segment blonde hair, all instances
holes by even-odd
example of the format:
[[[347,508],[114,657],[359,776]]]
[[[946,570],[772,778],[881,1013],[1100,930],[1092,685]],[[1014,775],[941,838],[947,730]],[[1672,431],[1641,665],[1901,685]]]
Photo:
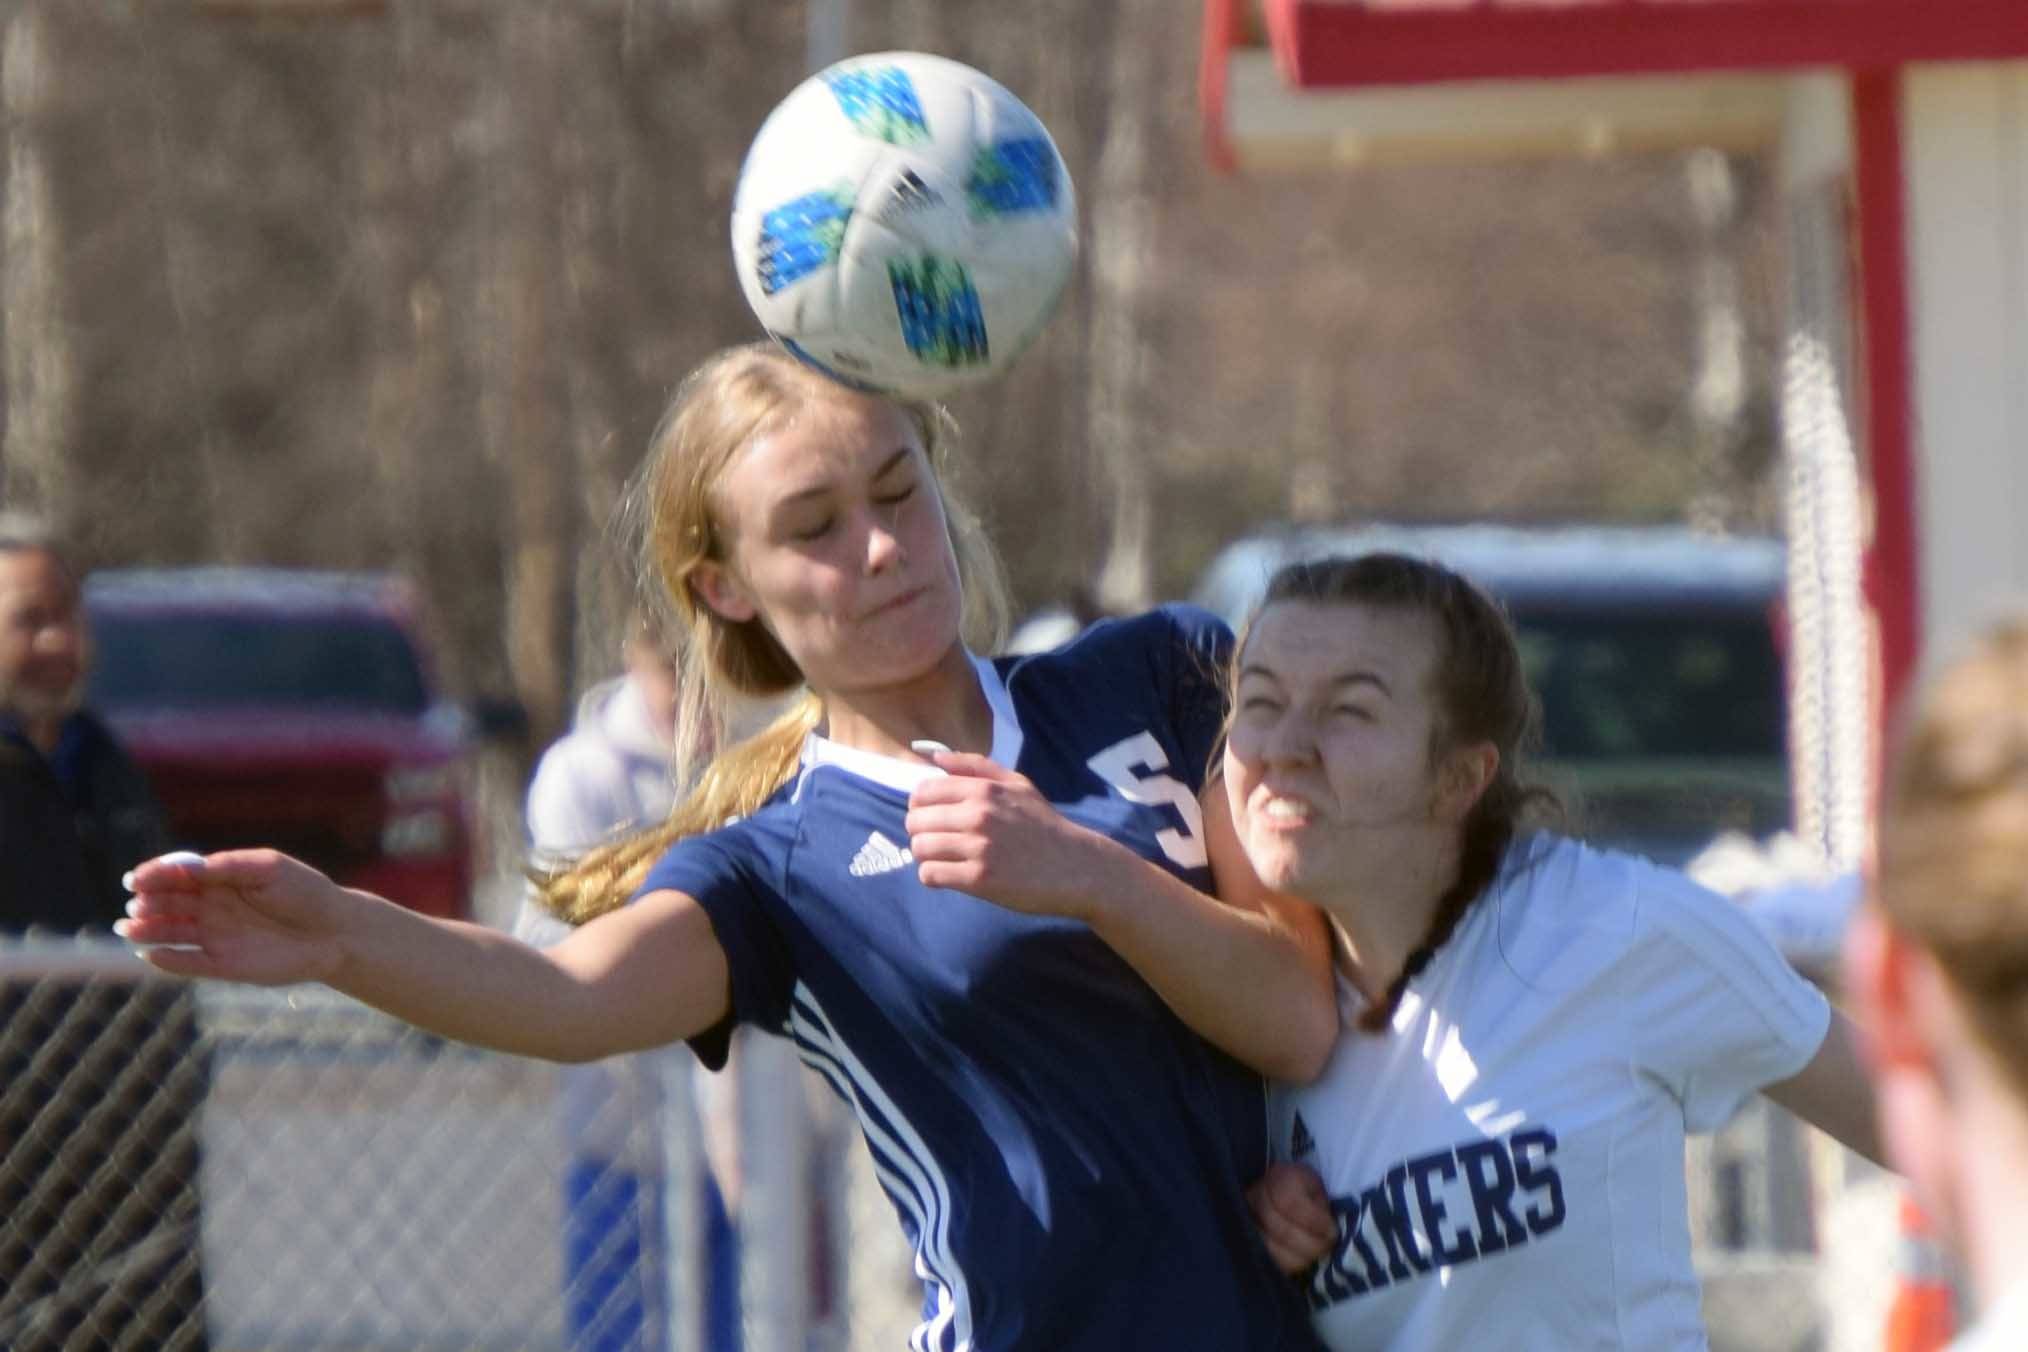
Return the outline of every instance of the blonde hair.
[[[1963,1005],[1977,1036],[2028,1097],[2028,611],[1994,622],[1955,660],[1939,670],[1919,693],[1890,772],[1881,826],[1877,897],[1892,924],[1931,952]]]
[[[568,867],[538,875],[539,898],[550,911],[576,925],[625,903],[658,857],[676,842],[753,812],[794,775],[806,735],[823,723],[822,701],[807,689],[762,730],[724,749],[729,707],[738,700],[779,699],[803,688],[803,676],[789,654],[757,618],[741,622],[726,619],[700,600],[691,583],[700,565],[728,561],[728,542],[714,498],[724,472],[744,449],[806,409],[858,396],[770,343],[755,343],[724,350],[696,368],[679,389],[651,440],[649,454],[622,499],[623,525],[638,543],[641,602],[674,634],[683,634],[674,769],[678,783],[692,785],[661,825],[596,848]],[[1000,564],[977,518],[951,495],[949,468],[956,425],[940,405],[896,400],[919,433],[945,513],[964,591],[964,637],[976,650],[991,651],[1004,640],[1010,606]]]

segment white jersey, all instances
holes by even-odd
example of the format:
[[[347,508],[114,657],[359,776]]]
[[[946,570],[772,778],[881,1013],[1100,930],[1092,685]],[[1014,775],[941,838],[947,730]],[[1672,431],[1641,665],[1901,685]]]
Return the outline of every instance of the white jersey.
[[[1733,905],[1671,870],[1548,835],[1514,845],[1495,882],[1407,990],[1388,1034],[1364,1033],[1352,1025],[1365,1001],[1347,982],[1339,982],[1345,1028],[1323,1077],[1306,1087],[1277,1089],[1271,1102],[1274,1152],[1320,1171],[1338,1219],[1338,1244],[1306,1278],[1314,1321],[1330,1348],[1412,1350],[1477,1346],[1568,1352],[1584,1349],[1703,1349],[1706,1345],[1690,1248],[1684,1163],[1685,1133],[1720,1126],[1749,1094],[1802,1069],[1828,1031],[1829,1006]]]

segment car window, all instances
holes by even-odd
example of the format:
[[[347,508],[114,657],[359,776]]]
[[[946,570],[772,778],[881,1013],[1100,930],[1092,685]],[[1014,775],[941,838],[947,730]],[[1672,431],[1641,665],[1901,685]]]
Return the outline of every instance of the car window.
[[[1765,618],[1753,613],[1537,613],[1515,614],[1527,676],[1543,702],[1545,755],[1562,760],[1669,758],[1704,759],[1779,759],[1786,753],[1783,684],[1771,629]]]
[[[428,692],[415,651],[397,627],[367,618],[308,618],[190,613],[135,615],[95,614],[92,625],[96,654],[89,696],[98,707],[209,708],[300,705],[417,715],[427,710]]]

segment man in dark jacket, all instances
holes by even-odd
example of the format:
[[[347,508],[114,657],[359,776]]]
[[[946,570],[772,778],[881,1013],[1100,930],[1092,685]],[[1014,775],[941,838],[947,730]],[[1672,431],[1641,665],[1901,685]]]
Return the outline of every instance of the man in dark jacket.
[[[125,1345],[194,1350],[206,1346],[197,1201],[197,1121],[208,1077],[190,988],[151,979],[38,976],[31,964],[0,969],[0,1345],[15,1350]],[[0,514],[0,931],[106,932],[124,910],[123,872],[169,845],[162,818],[141,772],[101,722],[81,706],[90,653],[76,575],[52,534],[31,520]]]
[[[0,518],[0,928],[18,930],[40,926],[65,932],[108,928],[121,914],[125,894],[118,881],[126,869],[168,847],[163,821],[140,771],[99,721],[81,707],[89,649],[76,579],[56,542],[44,529],[21,517]]]
[[[70,933],[80,930],[106,930],[121,916],[125,895],[118,881],[127,868],[168,848],[162,820],[142,774],[106,728],[88,712],[72,713],[57,744],[45,751],[0,713],[0,929],[17,931],[38,928]],[[0,575],[6,572],[5,555],[0,553]]]

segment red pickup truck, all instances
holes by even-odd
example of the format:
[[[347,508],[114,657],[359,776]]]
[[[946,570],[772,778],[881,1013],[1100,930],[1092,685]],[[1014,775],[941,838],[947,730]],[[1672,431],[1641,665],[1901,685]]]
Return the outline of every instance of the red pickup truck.
[[[478,864],[473,814],[473,756],[483,721],[439,693],[417,595],[408,583],[394,575],[251,568],[103,570],[89,578],[84,593],[96,652],[90,684],[91,705],[107,718],[146,772],[181,847],[204,851],[264,844],[297,856],[351,886],[367,888],[425,913],[468,917]]]

